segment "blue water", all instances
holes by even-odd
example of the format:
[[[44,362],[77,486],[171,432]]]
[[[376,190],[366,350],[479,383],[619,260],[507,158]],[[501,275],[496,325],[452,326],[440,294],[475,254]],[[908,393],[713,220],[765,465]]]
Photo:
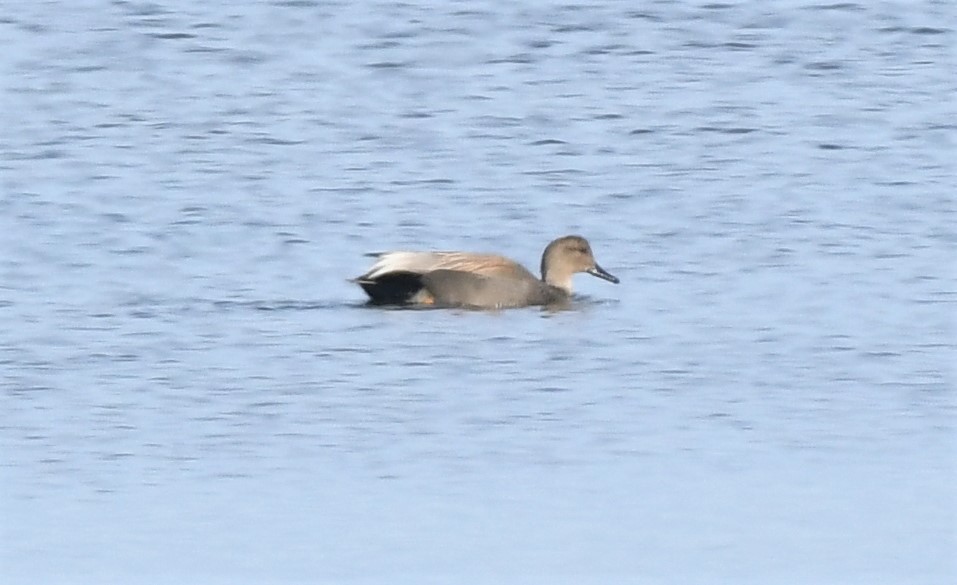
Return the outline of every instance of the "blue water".
[[[19,583],[957,583],[957,371],[956,11],[950,2],[458,2],[88,2],[8,3],[0,16],[0,539],[0,582]],[[368,268],[365,253],[391,249],[457,249],[505,253],[535,269],[546,242],[567,232],[587,235],[601,264],[623,281],[617,286],[580,274],[576,301],[569,311],[410,311],[371,309],[350,279]]]

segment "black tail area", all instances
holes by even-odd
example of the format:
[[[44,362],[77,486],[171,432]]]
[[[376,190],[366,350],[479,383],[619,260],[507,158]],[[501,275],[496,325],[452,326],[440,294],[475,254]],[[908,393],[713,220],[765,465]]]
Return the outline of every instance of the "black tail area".
[[[399,305],[413,303],[414,297],[423,289],[422,275],[409,272],[392,272],[370,280],[357,279],[356,281],[370,297],[370,303],[378,305]]]

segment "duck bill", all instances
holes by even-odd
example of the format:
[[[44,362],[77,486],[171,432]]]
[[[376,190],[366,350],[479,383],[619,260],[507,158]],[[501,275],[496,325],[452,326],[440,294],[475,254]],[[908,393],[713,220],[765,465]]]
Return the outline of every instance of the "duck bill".
[[[611,282],[617,284],[619,283],[619,279],[605,270],[600,266],[596,263],[593,268],[587,270],[587,273],[597,277]]]

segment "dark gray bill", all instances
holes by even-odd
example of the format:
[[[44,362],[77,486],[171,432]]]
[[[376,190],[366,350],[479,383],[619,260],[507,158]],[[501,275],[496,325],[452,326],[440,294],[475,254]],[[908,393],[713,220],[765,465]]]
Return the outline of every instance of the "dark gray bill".
[[[587,273],[605,280],[609,281],[613,283],[619,283],[619,279],[608,272],[601,267],[596,263],[593,268],[587,270]]]

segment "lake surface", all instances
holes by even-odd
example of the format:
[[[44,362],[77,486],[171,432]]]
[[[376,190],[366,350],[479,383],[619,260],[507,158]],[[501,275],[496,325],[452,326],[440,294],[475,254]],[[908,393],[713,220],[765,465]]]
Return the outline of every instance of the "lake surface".
[[[0,19],[0,457],[0,581],[7,583],[887,583],[957,583],[957,371],[956,10],[951,2],[376,2],[90,2],[6,4]],[[579,274],[574,305],[566,311],[387,310],[365,307],[363,292],[347,280],[368,268],[366,253],[391,249],[456,249],[503,252],[535,270],[546,242],[564,233],[583,233],[620,286]]]

